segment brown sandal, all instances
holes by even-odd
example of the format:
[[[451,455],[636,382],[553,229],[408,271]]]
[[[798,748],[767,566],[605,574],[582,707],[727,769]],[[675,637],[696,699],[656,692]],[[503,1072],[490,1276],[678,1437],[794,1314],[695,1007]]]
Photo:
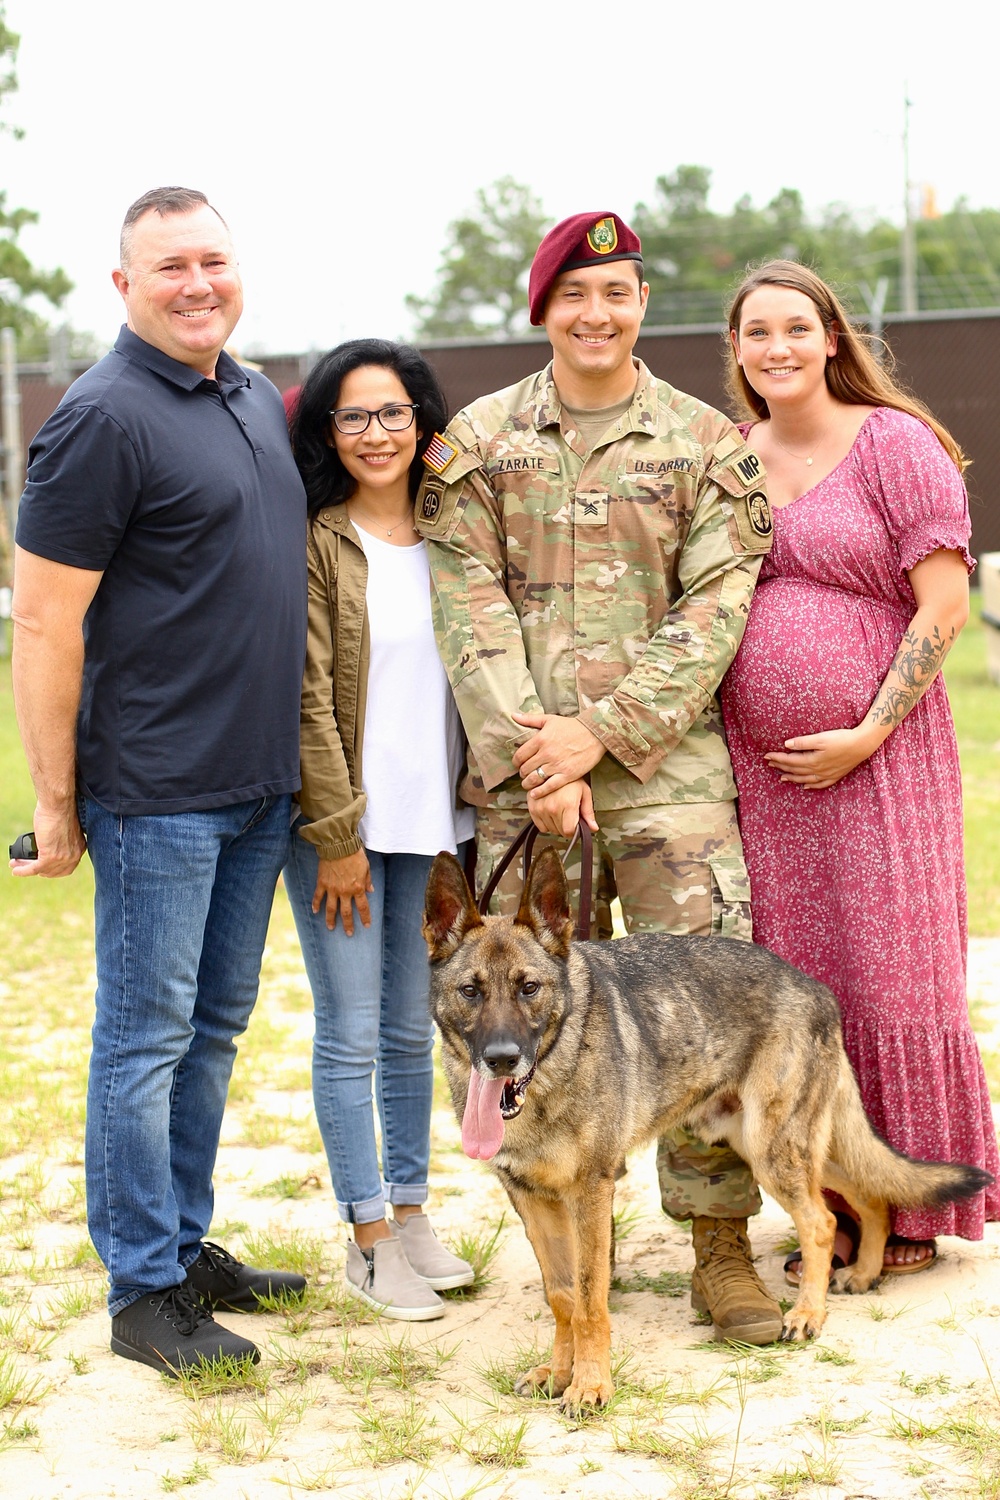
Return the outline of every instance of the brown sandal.
[[[932,1238],[915,1240],[891,1233],[886,1242],[886,1248],[908,1244],[927,1246],[932,1252],[922,1259],[907,1263],[883,1264],[882,1275],[901,1275],[914,1274],[927,1269],[934,1264],[938,1256],[936,1241]]]
[[[835,1215],[837,1223],[837,1236],[843,1236],[848,1243],[849,1253],[846,1260],[835,1249],[832,1259],[830,1275],[856,1260],[860,1238],[860,1225],[847,1213],[839,1211]],[[801,1250],[797,1249],[788,1256],[784,1263],[785,1281],[796,1288],[801,1284]],[[793,1272],[792,1267],[798,1267],[797,1272]]]

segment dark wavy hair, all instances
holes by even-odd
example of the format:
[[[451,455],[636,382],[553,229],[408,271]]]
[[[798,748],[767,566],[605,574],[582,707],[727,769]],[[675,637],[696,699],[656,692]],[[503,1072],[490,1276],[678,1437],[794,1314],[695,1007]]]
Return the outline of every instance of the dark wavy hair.
[[[310,518],[323,508],[344,503],[355,489],[355,482],[344,468],[335,448],[328,441],[331,429],[330,411],[336,407],[342,382],[351,371],[368,365],[391,369],[398,377],[410,400],[419,406],[414,419],[421,435],[409,473],[410,498],[415,498],[423,472],[422,455],[436,432],[445,430],[449,414],[438,379],[423,355],[415,347],[379,339],[356,339],[342,343],[322,357],[309,374],[303,386],[289,427],[293,453],[305,486]]]

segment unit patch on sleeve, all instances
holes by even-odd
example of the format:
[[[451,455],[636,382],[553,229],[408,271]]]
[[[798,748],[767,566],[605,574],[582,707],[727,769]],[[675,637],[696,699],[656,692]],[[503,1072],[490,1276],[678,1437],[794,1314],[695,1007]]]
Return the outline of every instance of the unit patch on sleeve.
[[[434,520],[441,507],[445,486],[442,480],[425,477],[420,494],[420,507],[419,512],[423,519],[430,521]]]
[[[752,554],[769,552],[773,537],[773,524],[768,500],[764,490],[756,490],[746,496],[734,497],[730,501],[740,543],[745,551]]]
[[[760,537],[770,537],[772,530],[772,521],[769,503],[766,494],[760,490],[751,494],[747,500],[747,511],[752,528]]]

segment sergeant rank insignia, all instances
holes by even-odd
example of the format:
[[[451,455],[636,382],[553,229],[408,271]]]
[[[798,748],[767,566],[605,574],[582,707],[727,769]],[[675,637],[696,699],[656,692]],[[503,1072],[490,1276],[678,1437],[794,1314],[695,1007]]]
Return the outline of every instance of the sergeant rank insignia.
[[[422,460],[425,466],[440,476],[456,456],[459,450],[445,439],[441,434],[435,433],[424,453]]]
[[[599,255],[609,254],[616,249],[618,242],[617,232],[613,217],[599,219],[588,232],[587,239],[592,250]]]

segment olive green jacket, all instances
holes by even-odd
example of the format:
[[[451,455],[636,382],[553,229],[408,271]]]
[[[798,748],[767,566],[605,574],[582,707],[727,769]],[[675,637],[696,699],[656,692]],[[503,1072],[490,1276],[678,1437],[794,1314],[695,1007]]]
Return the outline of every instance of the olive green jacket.
[[[370,651],[366,606],[367,560],[344,505],[327,507],[310,520],[308,536],[308,635],[301,704],[301,809],[308,822],[299,832],[326,859],[342,858],[363,847],[357,831],[367,803],[362,787],[362,751]]]

